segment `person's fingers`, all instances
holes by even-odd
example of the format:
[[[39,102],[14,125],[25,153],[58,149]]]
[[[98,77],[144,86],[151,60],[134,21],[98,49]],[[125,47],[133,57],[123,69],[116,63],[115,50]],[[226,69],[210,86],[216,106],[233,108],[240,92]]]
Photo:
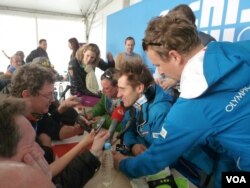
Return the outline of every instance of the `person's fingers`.
[[[45,157],[39,154],[34,150],[33,149],[31,153],[32,157],[40,168],[45,174],[51,177],[50,169],[48,164],[45,158],[43,158]]]
[[[102,138],[105,139],[109,138],[109,132],[104,130],[101,130],[97,135],[96,137],[98,138]]]
[[[41,169],[37,163],[33,158],[31,155],[31,154],[28,153],[24,155],[23,162],[39,170],[41,170]]]
[[[95,130],[93,128],[89,134],[91,137],[95,137]]]
[[[47,164],[47,165],[44,164],[42,165],[35,159],[33,157],[30,153],[28,153],[24,155],[23,162],[28,165],[40,171],[41,171],[50,178],[52,178],[52,173],[51,173],[47,162],[45,161]]]

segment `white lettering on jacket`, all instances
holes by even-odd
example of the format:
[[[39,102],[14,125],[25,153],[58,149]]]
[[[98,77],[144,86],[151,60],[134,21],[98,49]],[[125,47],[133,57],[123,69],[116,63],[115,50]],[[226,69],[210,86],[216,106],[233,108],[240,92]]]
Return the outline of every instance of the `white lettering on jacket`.
[[[226,106],[225,108],[226,112],[231,112],[233,111],[236,106],[237,108],[237,106],[246,94],[248,94],[249,90],[250,90],[250,86],[247,86],[243,88],[239,90],[239,91],[230,101]]]

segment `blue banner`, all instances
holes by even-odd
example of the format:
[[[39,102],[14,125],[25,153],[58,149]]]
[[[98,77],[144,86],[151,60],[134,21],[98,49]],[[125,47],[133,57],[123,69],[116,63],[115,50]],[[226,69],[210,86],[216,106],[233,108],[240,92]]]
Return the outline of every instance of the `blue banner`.
[[[231,41],[250,40],[250,0],[174,0],[176,1],[168,0],[145,0],[141,2],[108,16],[107,21],[107,51],[112,52],[114,56],[125,50],[124,42],[126,37],[131,36],[135,38],[136,42],[134,51],[140,54],[151,70],[153,71],[154,69],[147,59],[146,55],[143,51],[141,45],[142,38],[144,37],[144,32],[150,19],[157,16],[166,14],[172,8],[179,4],[188,4],[194,12],[196,16],[196,24],[199,30],[203,31],[210,34],[218,41]]]

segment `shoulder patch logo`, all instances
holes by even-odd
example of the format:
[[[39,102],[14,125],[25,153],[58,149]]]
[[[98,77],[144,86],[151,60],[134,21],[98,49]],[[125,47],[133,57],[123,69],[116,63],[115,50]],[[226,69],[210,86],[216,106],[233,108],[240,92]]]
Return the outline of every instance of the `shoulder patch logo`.
[[[167,134],[167,130],[162,127],[162,129],[160,133],[160,135],[164,138],[166,138]]]

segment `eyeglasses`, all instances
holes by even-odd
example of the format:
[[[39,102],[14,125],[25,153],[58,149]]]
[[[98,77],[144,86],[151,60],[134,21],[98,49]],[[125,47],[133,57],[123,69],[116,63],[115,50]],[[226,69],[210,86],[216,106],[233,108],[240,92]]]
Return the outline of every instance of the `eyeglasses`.
[[[101,80],[108,79],[108,80],[112,80],[113,78],[113,73],[112,72],[108,70],[109,71],[107,71],[101,76]]]
[[[55,94],[54,93],[48,94],[44,94],[38,93],[39,95],[49,100],[54,100],[55,96]]]
[[[142,47],[144,51],[146,51],[149,45],[154,46],[162,46],[162,44],[161,43],[147,42],[144,38],[142,41]]]

